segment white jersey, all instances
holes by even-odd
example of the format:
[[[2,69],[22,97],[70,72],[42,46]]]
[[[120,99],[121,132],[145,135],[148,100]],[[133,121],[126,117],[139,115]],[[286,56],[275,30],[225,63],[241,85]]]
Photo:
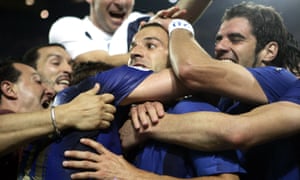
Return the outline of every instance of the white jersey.
[[[110,54],[116,54],[127,53],[127,46],[128,48],[127,39],[127,33],[128,25],[132,22],[139,18],[148,15],[136,12],[132,12],[129,16],[117,30],[113,36],[103,31],[97,27],[92,23],[88,17],[82,19],[75,17],[63,17],[54,22],[50,29],[49,34],[49,43],[59,43],[65,46],[66,49],[74,60],[78,55],[91,51],[96,50],[102,50],[107,52]]]

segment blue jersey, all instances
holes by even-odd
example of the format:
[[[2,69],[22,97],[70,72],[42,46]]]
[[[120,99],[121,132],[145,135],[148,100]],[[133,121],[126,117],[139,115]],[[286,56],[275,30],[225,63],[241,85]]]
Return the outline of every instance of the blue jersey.
[[[270,143],[266,145],[255,147],[255,151],[250,154],[248,154],[248,158],[256,160],[260,157],[263,157],[269,161],[262,161],[258,167],[253,164],[255,163],[250,164],[255,171],[258,171],[258,173],[265,174],[264,179],[270,180],[277,179],[285,180],[296,179],[300,179],[300,167],[299,169],[300,161],[300,154],[299,135],[294,136],[278,140]],[[300,80],[297,80],[293,85],[280,99],[280,101],[289,101],[295,103],[300,104]],[[258,170],[263,169],[262,172]],[[253,179],[252,177],[247,179]],[[261,168],[266,167],[268,168]]]
[[[245,170],[240,166],[236,152],[237,151],[228,151],[211,153],[205,152],[197,151],[174,145],[159,142],[152,140],[147,142],[134,159],[134,164],[139,168],[162,175],[166,175],[183,178],[206,176],[212,175],[216,175],[224,173],[245,173]],[[200,99],[194,98],[190,98],[179,101],[174,107],[169,108],[168,113],[176,114],[180,114],[189,112],[202,111],[209,111],[218,112],[219,110],[215,107],[205,102]]]
[[[294,83],[293,87],[288,90],[280,99],[282,101],[289,101],[300,105],[300,80],[298,80]]]
[[[247,171],[246,176],[242,176],[241,179],[262,179],[266,180],[281,179],[289,179],[291,178],[290,174],[293,174],[292,179],[300,179],[296,163],[293,159],[295,153],[289,141],[285,140],[278,141],[257,146],[252,148],[246,152],[240,152],[240,157],[245,163],[245,167]],[[293,74],[286,70],[282,68],[267,66],[269,67],[251,68],[248,69],[256,79],[259,83],[265,94],[268,99],[268,103],[279,101],[281,96],[282,96],[293,86],[297,79]],[[228,98],[223,98],[220,102],[219,107],[221,111],[226,112],[232,114],[238,114],[250,111],[252,109],[258,105],[250,105],[246,103],[232,100]],[[289,159],[281,155],[283,154],[289,154]],[[297,171],[297,173],[293,172]]]
[[[80,138],[85,137],[93,138],[104,145],[107,148],[113,152],[119,154],[121,153],[120,139],[119,138],[118,130],[125,117],[122,117],[121,109],[118,108],[115,119],[112,123],[110,128],[104,130],[86,131],[74,131],[64,132],[63,137],[58,139],[44,139],[31,144],[24,152],[19,177],[21,179],[25,178],[51,180],[59,178],[61,180],[70,179],[70,174],[75,172],[74,170],[62,168],[62,163],[65,159],[63,154],[65,150],[91,150],[79,142]],[[137,87],[152,71],[145,71],[126,66],[120,66],[122,67],[112,69],[98,74],[85,80],[77,85],[71,87],[64,90],[58,94],[55,101],[57,105],[68,102],[81,93],[93,87],[96,82],[101,84],[100,93],[112,93],[115,97],[115,105],[117,105]]]
[[[265,94],[267,98],[269,103],[275,102],[279,100],[279,98],[285,94],[286,92],[293,84],[297,79],[294,75],[285,69],[277,67],[268,66],[266,67],[250,68],[248,69],[258,82]],[[222,98],[220,102],[218,107],[222,112],[226,112],[230,114],[238,114],[242,113],[247,112],[256,107],[258,105],[254,104],[251,105],[245,102],[235,101],[229,98]]]

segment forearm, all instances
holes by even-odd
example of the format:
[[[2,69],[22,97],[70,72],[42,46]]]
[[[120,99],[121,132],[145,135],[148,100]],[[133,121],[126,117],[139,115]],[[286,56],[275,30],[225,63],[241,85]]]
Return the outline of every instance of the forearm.
[[[6,114],[0,115],[0,156],[1,156],[33,141],[49,135],[53,135],[56,133],[54,128],[49,109],[45,110],[25,113],[18,113]],[[68,125],[73,123],[71,119],[69,119],[73,117],[67,114],[69,105],[62,105],[55,108],[55,117],[56,127],[61,131],[68,128],[72,126]]]
[[[112,56],[107,53],[107,52],[100,50],[97,50],[93,51],[87,52],[78,56],[77,56],[75,60],[79,62],[85,62],[89,61],[96,62],[102,62],[113,66],[117,66],[126,65],[128,62],[129,58],[129,54],[125,54],[113,55]]]
[[[228,115],[220,113],[202,112],[193,112],[195,113],[177,114],[167,114],[156,124],[145,130],[142,134],[149,138],[153,138],[157,140],[162,141],[169,143],[176,144],[187,147],[193,149],[206,151],[217,150],[222,150],[234,148],[234,144],[228,140],[229,138],[232,123],[228,123],[229,119]]]
[[[196,22],[201,16],[209,6],[212,2],[212,0],[179,0],[177,4],[176,5],[181,9],[186,9],[187,11],[187,12],[183,18],[187,20],[192,23]]]
[[[158,124],[146,130],[143,134],[148,137],[163,141],[188,147],[193,149],[207,151],[216,150],[237,149],[235,148],[245,149],[260,144],[300,133],[300,123],[299,119],[300,115],[300,106],[296,104],[287,102],[280,102],[261,106],[247,113],[240,115],[227,115],[223,113],[205,112],[199,112],[176,115],[171,115],[167,114]]]
[[[54,130],[51,122],[49,110],[45,110],[38,112],[24,113],[6,114],[0,116],[0,145],[1,143],[0,150],[0,156],[17,148],[31,141],[46,135],[51,134]]]
[[[129,94],[129,96],[124,99],[121,104],[124,105],[124,104],[128,104],[147,101],[157,101],[168,102],[184,95],[192,93],[191,92],[191,90],[189,90],[184,86],[182,84],[175,76],[172,70],[170,69],[166,69],[159,72],[151,74]]]

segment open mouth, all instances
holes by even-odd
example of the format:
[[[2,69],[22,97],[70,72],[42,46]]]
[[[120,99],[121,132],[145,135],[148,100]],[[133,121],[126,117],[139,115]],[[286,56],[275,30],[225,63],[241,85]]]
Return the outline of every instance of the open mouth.
[[[109,14],[111,17],[119,19],[124,19],[125,16],[127,14],[123,12],[116,12],[110,11]]]
[[[71,78],[69,76],[65,75],[63,76],[61,76],[57,78],[56,83],[57,84],[59,85],[70,86],[71,80]]]
[[[46,100],[42,103],[42,107],[46,109],[50,106],[51,102],[51,100]]]

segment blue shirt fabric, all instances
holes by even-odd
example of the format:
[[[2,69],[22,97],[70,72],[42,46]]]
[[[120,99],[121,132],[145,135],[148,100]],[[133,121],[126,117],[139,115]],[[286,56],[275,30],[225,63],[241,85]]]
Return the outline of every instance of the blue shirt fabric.
[[[247,155],[249,159],[257,160],[258,158],[263,157],[269,161],[264,161],[258,165],[254,165],[254,161],[250,166],[259,173],[263,174],[265,179],[271,180],[276,179],[288,180],[293,179],[300,179],[300,167],[299,169],[300,161],[300,146],[299,141],[300,135],[296,135],[294,136],[282,139],[272,142],[267,145],[263,145],[261,146],[255,147],[255,151],[252,152]],[[300,80],[297,80],[293,85],[280,99],[280,101],[289,101],[300,105]],[[255,176],[248,178],[248,179],[252,179],[256,177]],[[264,172],[259,171],[263,169]]]
[[[107,148],[113,152],[119,154],[121,153],[121,149],[118,131],[120,126],[126,118],[124,116],[126,108],[119,107],[110,128],[104,130],[86,131],[77,131],[73,130],[68,132],[64,132],[63,137],[56,139],[44,139],[31,144],[24,152],[21,167],[21,171],[19,175],[19,179],[22,179],[26,173],[27,178],[30,177],[30,179],[41,178],[45,180],[51,180],[59,178],[61,180],[70,179],[70,174],[76,171],[71,169],[66,169],[62,167],[62,161],[65,159],[63,154],[65,150],[92,150],[87,147],[79,143],[80,137],[87,137],[92,138],[103,144]],[[125,66],[120,66],[122,67],[112,69],[98,74],[85,80],[77,85],[71,87],[64,90],[57,95],[55,102],[57,104],[65,103],[70,101],[79,94],[93,87],[96,82],[100,83],[101,88],[99,93],[112,93],[115,97],[115,105],[117,105],[137,87],[146,77],[152,73],[152,71],[136,69],[136,68]],[[65,112],[69,114],[73,112]]]
[[[283,139],[285,140],[281,140],[257,146],[252,148],[246,152],[239,151],[240,159],[246,163],[244,165],[247,171],[246,175],[241,177],[241,179],[250,179],[248,180],[257,179],[271,180],[276,179],[300,179],[299,172],[299,168],[297,162],[292,158],[295,158],[295,150],[291,143],[288,139]],[[297,79],[293,74],[283,68],[275,67],[267,66],[269,67],[251,68],[248,69],[256,79],[259,83],[264,92],[268,99],[269,103],[275,102],[280,100],[280,97],[287,93],[290,88],[293,87]],[[237,101],[227,98],[222,98],[218,106],[222,112],[226,112],[232,114],[238,114],[250,111],[252,109],[258,105],[250,105],[246,103]],[[288,155],[283,158],[283,154]]]
[[[300,80],[298,80],[294,83],[293,87],[288,90],[285,94],[285,95],[280,98],[281,101],[289,101],[300,105]]]
[[[152,140],[146,143],[138,153],[134,160],[134,164],[139,168],[162,175],[166,175],[183,178],[195,177],[204,176],[215,175],[225,173],[245,173],[244,169],[240,165],[238,161],[237,155],[235,151],[229,151],[210,153],[192,150],[174,145],[158,142]],[[209,111],[218,112],[219,110],[215,107],[205,102],[201,101],[201,99],[192,97],[187,99],[182,100],[172,107],[168,108],[168,113],[176,114],[180,114],[189,112],[202,111]]]

